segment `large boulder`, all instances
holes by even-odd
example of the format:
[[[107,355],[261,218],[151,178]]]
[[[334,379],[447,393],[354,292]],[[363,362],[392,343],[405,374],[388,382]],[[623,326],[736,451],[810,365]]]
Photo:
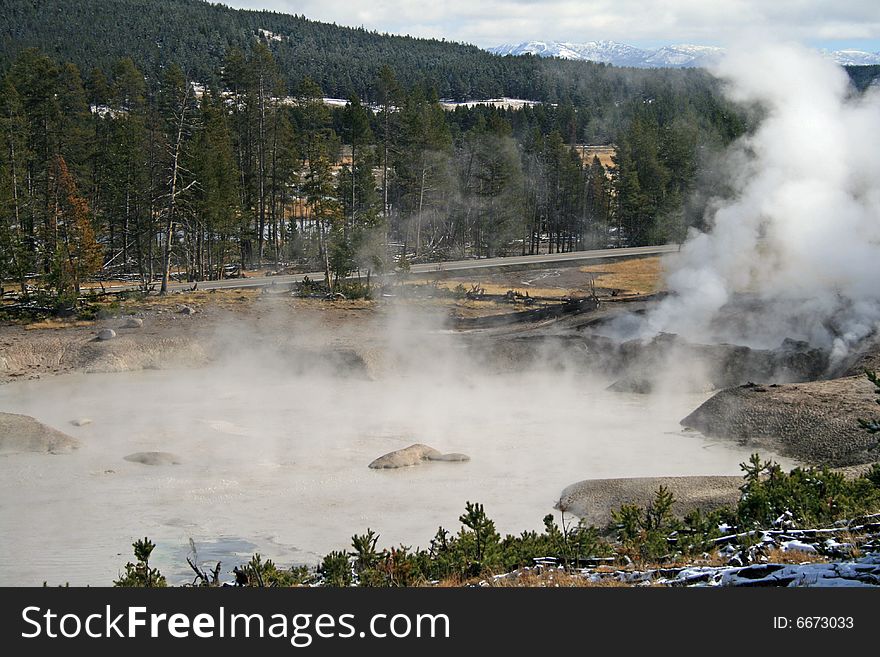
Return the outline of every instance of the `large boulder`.
[[[457,453],[444,454],[435,449],[423,444],[414,444],[405,448],[393,451],[378,458],[369,464],[370,469],[391,469],[418,465],[426,461],[436,461],[459,462],[470,461],[469,457],[463,454]]]
[[[46,453],[55,454],[66,453],[79,448],[80,442],[75,438],[41,423],[30,416],[0,412],[0,453]]]
[[[588,524],[603,528],[612,521],[611,513],[626,504],[644,507],[651,502],[660,486],[665,486],[674,497],[673,513],[682,516],[696,509],[707,511],[737,502],[743,480],[742,476],[682,476],[674,477],[626,478],[584,480],[566,487],[562,492],[554,508],[579,517]]]
[[[681,421],[682,425],[712,437],[730,439],[752,447],[757,451],[763,448],[811,464],[833,466],[843,466],[877,461],[878,438],[861,428],[857,420],[880,416],[873,385],[863,375],[826,381],[784,385],[757,385],[752,383],[720,391]]]
[[[148,451],[146,452],[137,452],[125,456],[124,460],[151,466],[176,465],[181,463],[180,458],[171,453],[158,451]]]

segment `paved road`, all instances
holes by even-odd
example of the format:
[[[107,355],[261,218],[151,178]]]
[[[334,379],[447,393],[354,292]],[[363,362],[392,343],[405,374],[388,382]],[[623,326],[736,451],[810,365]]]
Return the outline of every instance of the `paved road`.
[[[482,259],[474,259],[412,265],[410,271],[415,274],[423,274],[497,268],[512,268],[545,264],[581,262],[615,258],[663,254],[679,250],[678,245],[656,246],[609,249],[525,256],[516,256]],[[312,272],[300,274],[286,275],[198,282],[198,290],[221,289],[231,289],[287,285],[300,282],[306,277],[320,282],[324,277],[324,272]],[[171,291],[192,289],[193,283],[173,283],[168,285]],[[112,287],[116,290],[137,289],[137,286]]]

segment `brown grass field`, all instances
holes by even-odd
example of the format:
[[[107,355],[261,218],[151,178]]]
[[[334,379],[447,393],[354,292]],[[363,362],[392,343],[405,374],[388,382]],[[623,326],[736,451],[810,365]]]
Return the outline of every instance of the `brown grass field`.
[[[659,291],[662,279],[662,265],[660,256],[651,256],[643,258],[633,258],[606,264],[588,265],[580,268],[581,272],[597,274],[594,280],[597,287],[604,288],[618,289],[630,294],[649,294]]]

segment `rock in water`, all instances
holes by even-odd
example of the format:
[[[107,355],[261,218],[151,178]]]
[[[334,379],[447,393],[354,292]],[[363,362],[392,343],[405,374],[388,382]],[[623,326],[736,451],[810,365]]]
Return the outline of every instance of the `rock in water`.
[[[80,442],[75,438],[43,424],[31,417],[23,415],[0,412],[0,453],[47,453],[56,454],[69,452],[80,447]]]
[[[426,461],[440,461],[457,462],[470,461],[469,457],[460,453],[443,454],[435,449],[423,444],[414,444],[405,448],[388,453],[376,459],[368,465],[370,469],[391,469],[418,465]]]
[[[143,320],[139,318],[134,317],[130,317],[121,328],[139,328],[143,327]]]
[[[376,459],[369,464],[369,468],[376,469],[397,468],[418,465],[429,456],[441,456],[440,452],[428,446],[421,444],[414,444],[405,448],[388,453]]]
[[[114,330],[105,328],[99,331],[97,335],[97,339],[103,341],[110,340],[116,337],[116,333]]]
[[[93,423],[92,419],[85,417],[81,417],[71,421],[71,424],[78,427],[81,427]]]
[[[470,456],[460,453],[448,453],[446,454],[428,454],[425,458],[430,461],[461,462],[470,461]]]
[[[125,456],[124,460],[150,466],[173,465],[181,464],[180,458],[171,453],[156,451],[149,451],[147,452],[139,452],[130,454]]]

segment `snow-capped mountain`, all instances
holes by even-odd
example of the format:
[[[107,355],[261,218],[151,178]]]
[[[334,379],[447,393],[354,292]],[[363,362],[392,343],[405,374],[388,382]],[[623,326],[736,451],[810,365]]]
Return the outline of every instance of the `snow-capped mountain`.
[[[875,65],[880,64],[880,53],[874,53],[851,49],[834,51],[827,51],[823,50],[822,53],[833,58],[838,63],[842,65]]]
[[[703,66],[708,64],[720,55],[722,49],[704,46],[680,45],[668,46],[655,50],[648,50],[621,43],[605,40],[582,43],[532,41],[518,44],[505,44],[488,50],[498,55],[515,55],[530,54],[545,57],[558,57],[566,59],[581,60],[609,63],[618,66],[641,67],[684,67]]]
[[[650,67],[703,67],[711,65],[717,62],[723,54],[723,48],[682,44],[663,47],[649,53],[645,60],[643,65]]]
[[[596,41],[579,44],[563,42],[553,42],[531,41],[526,43],[516,44],[508,44],[489,49],[493,53],[504,55],[510,54],[515,55],[530,54],[545,57],[557,57],[565,59],[594,61],[610,63],[620,66],[639,66],[652,53],[648,51],[625,44],[608,41]]]
[[[517,44],[507,44],[488,49],[490,52],[501,55],[518,55],[529,54],[545,57],[558,57],[566,59],[602,62],[618,66],[649,68],[666,67],[670,68],[701,67],[712,65],[723,55],[724,49],[717,47],[684,44],[665,46],[655,50],[642,49],[625,44],[611,41],[595,41],[583,43],[544,41],[530,41]],[[833,51],[821,51],[827,56],[832,58],[841,65],[859,65],[880,64],[880,54],[851,49]]]

